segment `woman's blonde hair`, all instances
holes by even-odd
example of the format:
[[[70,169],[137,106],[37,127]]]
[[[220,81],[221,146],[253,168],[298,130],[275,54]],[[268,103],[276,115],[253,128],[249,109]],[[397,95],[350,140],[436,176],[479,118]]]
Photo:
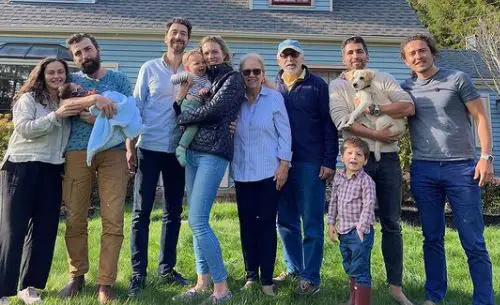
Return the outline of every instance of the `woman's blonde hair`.
[[[221,36],[206,36],[201,39],[201,40],[199,44],[199,48],[203,55],[203,53],[202,48],[204,44],[208,42],[212,42],[216,43],[220,46],[222,51],[224,55],[224,62],[227,63],[231,64],[232,53],[224,40]]]
[[[260,64],[262,72],[264,75],[264,80],[263,84],[268,87],[273,89],[275,88],[275,84],[267,79],[265,76],[265,64],[264,60],[260,54],[256,53],[247,53],[247,54],[243,56],[240,60],[239,70],[242,72],[245,62],[250,59],[256,60]]]

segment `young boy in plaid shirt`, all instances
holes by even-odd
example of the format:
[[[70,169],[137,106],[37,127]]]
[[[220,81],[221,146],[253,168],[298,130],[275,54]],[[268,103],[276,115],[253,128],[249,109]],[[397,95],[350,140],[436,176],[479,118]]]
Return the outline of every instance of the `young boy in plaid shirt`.
[[[376,196],[375,184],[371,177],[364,171],[363,166],[368,162],[369,150],[368,144],[359,138],[348,138],[343,144],[341,149],[342,157],[345,168],[337,172],[333,180],[328,217],[329,231],[329,238],[333,241],[340,240],[340,249],[343,259],[343,266],[345,271],[350,277],[350,300],[343,305],[369,305],[371,301],[371,283],[370,260],[374,239],[373,223],[375,218],[374,211]]]

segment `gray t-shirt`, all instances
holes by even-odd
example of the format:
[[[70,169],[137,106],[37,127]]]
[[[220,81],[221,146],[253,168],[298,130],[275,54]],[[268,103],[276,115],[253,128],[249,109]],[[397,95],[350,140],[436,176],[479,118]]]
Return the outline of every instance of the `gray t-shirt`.
[[[465,104],[480,97],[480,96],[469,77],[464,73],[456,70],[440,69],[435,75],[428,79],[422,80],[415,77],[408,79],[402,83],[402,88],[410,93],[414,101],[415,109],[415,116],[409,117],[409,124],[412,146],[413,158],[418,160],[445,161],[465,160],[474,158],[474,147],[472,133],[472,122]]]

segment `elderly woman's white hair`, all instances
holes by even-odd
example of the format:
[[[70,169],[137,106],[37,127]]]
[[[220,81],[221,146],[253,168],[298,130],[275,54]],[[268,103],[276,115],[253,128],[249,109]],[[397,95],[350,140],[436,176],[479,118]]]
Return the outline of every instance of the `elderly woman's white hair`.
[[[247,53],[247,54],[243,56],[240,60],[240,62],[239,69],[241,73],[243,69],[246,62],[250,59],[257,61],[260,64],[262,72],[264,76],[264,85],[270,88],[275,88],[275,84],[267,79],[265,76],[265,64],[264,60],[260,54],[256,53]]]

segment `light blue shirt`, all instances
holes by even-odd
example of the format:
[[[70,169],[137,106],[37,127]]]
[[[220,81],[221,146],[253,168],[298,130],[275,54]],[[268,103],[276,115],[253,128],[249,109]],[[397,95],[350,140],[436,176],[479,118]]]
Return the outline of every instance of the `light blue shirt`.
[[[291,161],[292,156],[291,145],[291,133],[289,120],[282,95],[277,91],[263,86],[257,98],[255,103],[243,102],[237,122],[234,140],[234,155],[232,163],[233,177],[235,181],[242,182],[258,181],[269,178],[274,176],[275,172],[279,165],[280,160]]]
[[[179,89],[179,85],[173,85],[170,80],[171,76],[184,71],[181,65],[177,71],[173,71],[165,62],[162,58],[158,58],[147,61],[141,68],[139,72],[135,88],[134,93],[144,126],[144,130],[138,141],[137,146],[144,149],[161,152],[174,153],[181,135],[181,132],[178,126],[175,112],[173,105]]]

